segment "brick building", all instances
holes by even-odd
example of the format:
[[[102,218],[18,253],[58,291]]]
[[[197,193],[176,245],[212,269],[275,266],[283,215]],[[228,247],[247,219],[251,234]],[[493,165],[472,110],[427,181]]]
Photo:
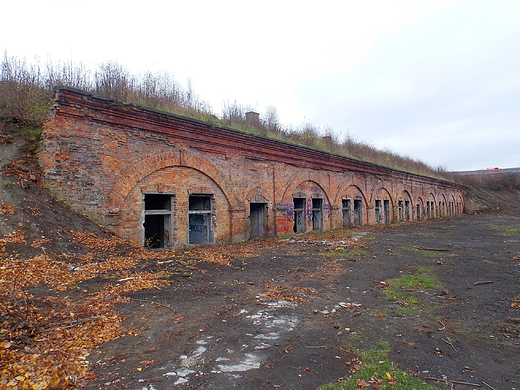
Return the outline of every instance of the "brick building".
[[[58,92],[54,107],[44,127],[41,158],[46,180],[50,187],[71,206],[99,224],[109,228],[122,237],[137,244],[153,247],[169,247],[184,244],[237,241],[266,236],[378,223],[387,223],[462,214],[465,194],[461,188],[452,183],[394,170],[376,165],[226,128],[179,116],[98,97],[71,89],[63,89]]]

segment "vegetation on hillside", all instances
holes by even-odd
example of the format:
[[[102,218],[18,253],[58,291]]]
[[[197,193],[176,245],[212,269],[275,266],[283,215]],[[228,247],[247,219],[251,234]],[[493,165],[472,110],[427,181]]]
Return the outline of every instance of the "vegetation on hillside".
[[[168,72],[132,74],[123,66],[115,62],[107,62],[99,65],[98,69],[91,71],[81,63],[41,62],[37,61],[30,63],[23,59],[11,57],[4,53],[0,69],[0,117],[7,120],[33,126],[41,126],[51,105],[56,88],[63,87],[76,88],[105,97],[189,117],[251,133],[281,140],[340,155],[408,172],[445,179],[451,179],[450,174],[441,168],[433,168],[422,162],[412,158],[401,156],[389,150],[380,150],[366,142],[356,140],[347,135],[342,141],[329,129],[321,129],[309,123],[305,123],[296,128],[282,125],[279,121],[276,108],[271,106],[260,117],[258,121],[247,121],[245,113],[252,109],[241,105],[236,102],[225,104],[220,115],[214,114],[209,104],[202,100],[194,93],[189,81],[186,87],[180,84]]]
[[[482,188],[495,191],[511,191],[520,190],[520,174],[512,172],[494,172],[492,173],[484,173],[480,174],[468,173],[462,173],[457,175],[456,178],[457,182],[461,183],[468,186],[476,188]]]

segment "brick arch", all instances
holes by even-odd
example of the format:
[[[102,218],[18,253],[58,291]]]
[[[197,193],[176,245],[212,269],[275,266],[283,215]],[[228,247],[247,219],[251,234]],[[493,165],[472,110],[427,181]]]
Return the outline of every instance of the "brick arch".
[[[280,201],[289,203],[292,202],[292,195],[297,187],[302,183],[308,181],[316,183],[322,190],[330,206],[330,200],[332,199],[330,195],[330,191],[327,185],[324,184],[322,178],[324,176],[313,172],[302,172],[296,174],[287,184],[287,185]]]
[[[354,175],[347,180],[343,180],[339,186],[334,199],[335,204],[339,204],[345,193],[346,194],[350,187],[354,186],[362,193],[364,202],[368,202],[367,196],[365,192],[362,188],[364,188],[366,183],[365,180],[357,175]]]
[[[351,189],[355,189],[361,194],[365,207],[369,206],[368,205],[368,200],[365,193],[360,187],[360,186],[353,184],[351,184],[347,186],[342,193],[343,194],[347,195],[348,194],[351,192]]]
[[[456,199],[457,211],[456,210],[457,215],[462,215],[460,214],[464,213],[464,200],[463,196],[459,194]]]
[[[370,204],[374,203],[375,200],[377,195],[379,194],[381,190],[384,190],[388,195],[392,201],[393,204],[394,202],[394,198],[389,190],[386,189],[386,185],[389,183],[385,183],[385,181],[379,178],[378,179],[378,180],[372,182],[371,187],[372,188],[367,188],[366,194],[367,202]]]
[[[448,199],[445,193],[443,191],[438,197],[438,198],[437,202],[441,202],[443,203],[442,206],[438,204],[437,205],[438,211],[438,215],[439,217],[443,217],[447,215],[447,211]]]
[[[456,202],[455,197],[453,194],[449,194],[451,195],[448,195],[447,203],[448,213],[447,215],[452,216],[457,215],[456,206]]]
[[[428,201],[433,201],[435,203],[437,201],[437,197],[434,195],[433,191],[427,194],[426,199]]]
[[[251,189],[245,193],[245,199],[248,203],[249,202],[256,197],[260,197],[264,199],[269,203],[269,198],[270,198],[266,192],[268,192],[264,190],[260,187],[256,187]]]
[[[413,220],[414,210],[415,205],[410,191],[406,189],[401,189],[396,196],[395,201],[397,209],[397,214],[396,216],[398,221],[402,221]],[[410,202],[407,209],[406,207],[406,201]],[[400,201],[405,201],[405,203],[401,205],[400,209]]]
[[[226,198],[231,207],[238,204],[236,197],[233,192],[233,188],[228,183],[226,179],[215,166],[205,159],[194,155],[186,150],[181,150],[173,152],[165,152],[143,157],[130,167],[122,171],[119,178],[109,194],[109,209],[115,208],[122,204],[130,192],[142,179],[159,170],[170,167],[187,167],[198,171],[209,177],[220,189]]]
[[[372,200],[374,200],[381,194],[386,194],[391,202],[392,202],[392,206],[395,202],[395,200],[391,193],[386,187],[382,186],[376,190],[372,192]]]

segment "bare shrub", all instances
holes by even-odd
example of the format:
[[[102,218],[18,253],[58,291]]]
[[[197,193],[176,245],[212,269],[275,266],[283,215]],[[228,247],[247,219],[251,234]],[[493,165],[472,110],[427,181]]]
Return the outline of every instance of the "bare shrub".
[[[442,168],[433,168],[420,161],[401,156],[389,150],[381,150],[366,142],[355,140],[348,135],[341,142],[331,128],[321,129],[307,122],[294,129],[280,124],[276,108],[269,106],[258,121],[246,121],[246,114],[251,108],[242,106],[235,101],[224,105],[220,118],[214,115],[208,103],[200,99],[194,92],[189,79],[186,88],[180,84],[167,72],[132,74],[121,64],[111,61],[101,64],[96,71],[91,72],[81,63],[58,63],[47,62],[43,67],[38,60],[30,64],[23,60],[11,57],[4,53],[0,70],[0,117],[10,121],[15,121],[34,126],[41,126],[52,102],[56,87],[71,87],[94,93],[105,97],[190,117],[218,125],[222,125],[332,153],[370,162],[391,168],[433,177],[450,178],[449,174]],[[516,182],[509,180],[507,186],[519,186]]]
[[[481,187],[497,191],[501,191],[505,190],[510,191],[520,190],[520,174],[516,173],[495,173],[481,172],[483,173],[463,174],[456,175],[456,180],[463,184],[474,187]]]

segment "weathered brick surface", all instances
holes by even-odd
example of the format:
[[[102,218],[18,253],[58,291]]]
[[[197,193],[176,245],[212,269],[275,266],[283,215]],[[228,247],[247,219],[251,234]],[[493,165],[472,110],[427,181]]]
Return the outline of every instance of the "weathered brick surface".
[[[138,244],[144,244],[144,193],[173,195],[176,209],[172,211],[172,245],[188,243],[188,203],[190,194],[207,194],[213,197],[212,231],[214,242],[224,242],[248,239],[250,230],[249,203],[266,203],[265,233],[273,235],[293,232],[294,223],[294,197],[306,198],[305,230],[313,229],[312,199],[322,199],[321,222],[324,230],[343,226],[342,200],[358,198],[363,202],[362,224],[376,224],[376,201],[387,201],[390,223],[403,218],[402,206],[406,203],[410,208],[410,219],[457,214],[463,212],[464,194],[461,188],[451,183],[401,172],[374,165],[224,128],[217,128],[207,123],[116,102],[71,90],[61,90],[58,95],[55,106],[44,128],[41,160],[49,186],[73,207],[98,223],[111,229],[121,236]]]

